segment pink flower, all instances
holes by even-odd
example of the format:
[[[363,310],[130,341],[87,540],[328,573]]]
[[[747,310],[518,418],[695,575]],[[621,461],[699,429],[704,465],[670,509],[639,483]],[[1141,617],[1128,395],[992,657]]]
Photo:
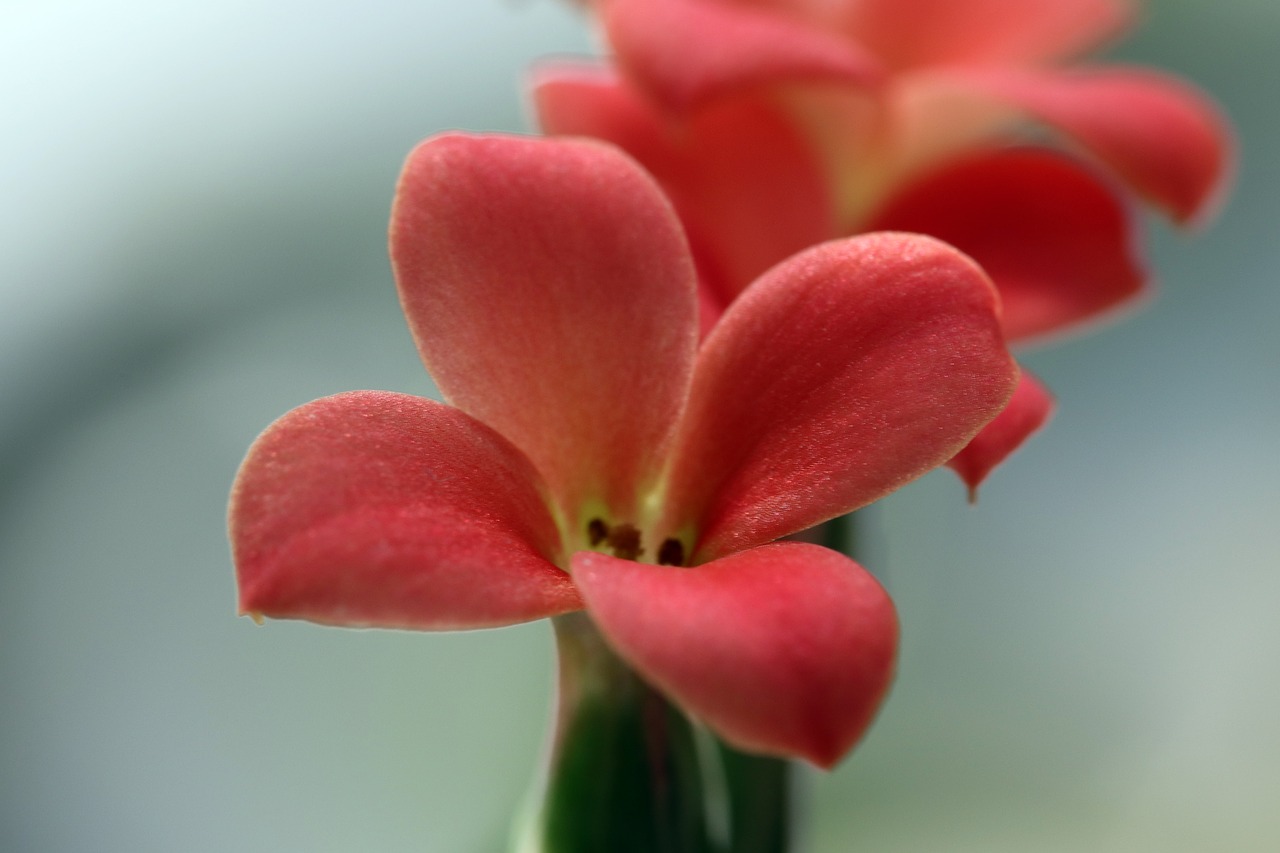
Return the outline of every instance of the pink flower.
[[[818,546],[774,540],[866,504],[947,460],[1003,407],[1017,380],[1000,332],[995,291],[976,264],[931,238],[888,233],[825,244],[785,262],[751,286],[699,346],[694,267],[677,219],[653,181],[621,153],[599,143],[450,135],[424,142],[407,161],[392,215],[391,254],[402,303],[423,360],[451,405],[391,392],[357,391],[304,404],[269,427],[251,449],[234,486],[229,519],[243,612],[331,624],[435,630],[497,626],[586,609],[607,641],[639,673],[726,739],[744,748],[834,764],[868,725],[891,679],[897,629],[891,602],[873,578],[848,558]]]
[[[547,132],[600,137],[627,149],[661,181],[689,229],[705,290],[705,325],[762,271],[798,250],[837,236],[887,229],[931,234],[968,253],[986,269],[1002,292],[1006,337],[1018,343],[1078,327],[1140,297],[1147,286],[1124,196],[1137,195],[1184,223],[1214,207],[1232,167],[1229,134],[1210,101],[1182,81],[1145,69],[1064,63],[1115,34],[1131,20],[1132,4],[1123,0],[597,0],[596,7],[618,66],[555,63],[538,71],[534,99]],[[1052,398],[1026,373],[1009,412],[953,465],[972,488],[1051,414]],[[1038,122],[1068,144],[1070,156],[1046,147],[1009,147],[1029,122]]]

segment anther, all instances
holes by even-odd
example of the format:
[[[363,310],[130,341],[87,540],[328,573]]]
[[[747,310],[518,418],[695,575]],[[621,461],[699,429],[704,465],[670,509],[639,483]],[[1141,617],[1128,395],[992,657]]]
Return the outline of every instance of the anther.
[[[658,565],[680,566],[684,566],[684,548],[682,543],[679,539],[673,538],[668,538],[661,545],[658,552]]]
[[[641,533],[634,525],[624,523],[616,525],[608,531],[606,541],[615,556],[621,559],[636,560],[643,552],[641,545]]]
[[[605,522],[599,518],[595,518],[590,521],[587,526],[587,530],[588,540],[591,547],[596,547],[609,536],[609,529]]]

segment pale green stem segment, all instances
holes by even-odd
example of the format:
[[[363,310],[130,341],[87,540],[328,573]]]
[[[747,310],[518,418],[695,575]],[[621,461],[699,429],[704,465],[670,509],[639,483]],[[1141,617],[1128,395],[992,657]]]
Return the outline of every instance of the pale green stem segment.
[[[558,713],[540,813],[517,851],[528,853],[719,853],[708,836],[705,806],[705,791],[691,723],[659,693],[651,688],[609,650],[585,614],[574,614],[554,620],[560,664]]]
[[[723,768],[728,799],[729,838],[728,853],[786,853],[792,849],[794,825],[794,769],[790,760],[744,753],[716,739]]]

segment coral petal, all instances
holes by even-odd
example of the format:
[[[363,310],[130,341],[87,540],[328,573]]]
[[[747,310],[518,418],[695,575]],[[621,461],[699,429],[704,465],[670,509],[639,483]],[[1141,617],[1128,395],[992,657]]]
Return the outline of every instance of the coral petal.
[[[1145,69],[1102,68],[1065,72],[1000,70],[964,72],[965,82],[1013,104],[1061,130],[1091,152],[1142,195],[1165,210],[1179,223],[1209,215],[1223,195],[1234,170],[1234,148],[1228,125],[1208,98],[1183,80]]]
[[[992,470],[1006,459],[1032,435],[1048,422],[1054,410],[1054,400],[1045,387],[1031,375],[1023,371],[1019,384],[1005,409],[990,423],[958,454],[948,464],[960,477],[968,489],[970,501],[976,501],[978,488]]]
[[[575,555],[572,568],[590,612],[611,646],[647,679],[725,739],[743,749],[785,756],[799,756],[827,769],[837,763],[867,729],[892,680],[898,629],[892,602],[876,580],[850,559],[827,549],[798,542],[763,546],[690,569],[640,564],[586,551]]]
[[[871,228],[925,233],[945,241],[975,258],[1000,289],[1006,336],[1011,342],[1072,327],[1137,298],[1144,291],[1145,271],[1135,256],[1135,226],[1110,185],[1068,158],[1046,149],[1012,149],[985,152],[949,165],[916,181],[897,194],[875,218]]]
[[[689,251],[676,216],[652,179],[616,148],[597,142],[490,136],[445,135],[421,144],[406,164],[393,214],[390,246],[402,302],[424,361],[447,399],[506,436],[532,459],[572,524],[586,501],[601,501],[619,515],[631,514],[637,490],[652,476],[686,393],[697,339],[696,278]]]
[[[1092,47],[1127,25],[1134,14],[1131,0],[856,0],[840,4],[847,11],[844,25],[848,33],[894,67],[903,68],[968,62],[985,63],[1019,63],[1061,58]]]
[[[236,479],[230,509],[230,530],[243,612],[339,625],[426,629],[476,628],[515,623],[575,610],[582,606],[568,575],[553,565],[559,540],[529,461],[498,434],[453,408],[422,398],[384,392],[355,392],[318,400],[291,411],[266,430],[251,449]]]
[[[613,0],[605,6],[604,24],[622,69],[664,109],[676,113],[685,113],[720,97],[756,86],[800,81],[874,85],[881,80],[880,66],[856,45],[834,33],[828,33],[785,16],[728,3],[687,0]]]
[[[951,458],[1004,407],[1016,384],[1017,368],[1006,351],[999,326],[996,290],[973,261],[938,241],[918,235],[875,234],[824,244],[776,266],[731,306],[702,347],[670,482],[668,529],[700,531],[699,562],[780,538],[871,502]]]

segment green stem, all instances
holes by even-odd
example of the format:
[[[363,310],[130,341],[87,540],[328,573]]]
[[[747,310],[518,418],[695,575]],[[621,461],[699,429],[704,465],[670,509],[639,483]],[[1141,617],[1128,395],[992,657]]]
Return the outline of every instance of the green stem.
[[[729,805],[729,853],[787,853],[791,848],[793,837],[793,783],[791,762],[784,759],[743,753],[720,741],[716,741],[724,771]]]
[[[659,693],[650,688],[608,649],[585,614],[575,614],[554,620],[560,663],[560,692],[554,744],[551,751],[541,811],[530,835],[518,849],[525,853],[714,853],[707,830],[704,802],[705,793],[691,723]]]
[[[857,527],[857,513],[850,514],[833,519],[815,528],[818,543],[852,558],[857,559],[856,551],[858,542]]]

